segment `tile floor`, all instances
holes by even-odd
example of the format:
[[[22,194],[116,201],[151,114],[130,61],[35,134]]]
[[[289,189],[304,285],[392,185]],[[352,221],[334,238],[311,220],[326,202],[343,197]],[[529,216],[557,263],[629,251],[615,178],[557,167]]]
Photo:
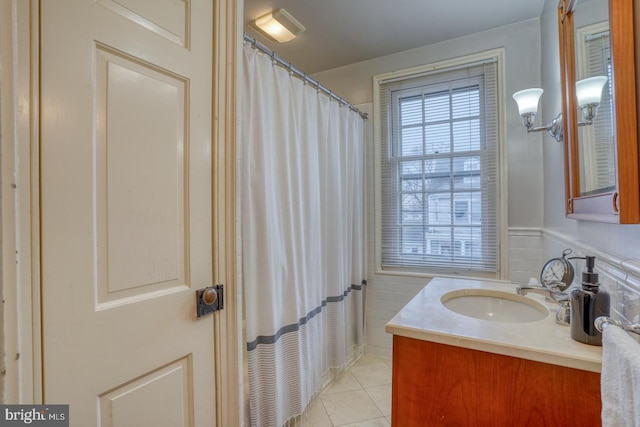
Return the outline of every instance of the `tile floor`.
[[[365,354],[321,393],[309,407],[306,413],[296,425],[306,427],[390,427],[391,405],[391,359]]]

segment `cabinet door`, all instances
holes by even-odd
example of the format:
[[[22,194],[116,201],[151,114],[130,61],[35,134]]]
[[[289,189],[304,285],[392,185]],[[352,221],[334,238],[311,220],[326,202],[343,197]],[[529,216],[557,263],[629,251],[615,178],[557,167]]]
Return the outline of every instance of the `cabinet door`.
[[[392,426],[419,427],[430,425],[475,426],[600,426],[600,374],[474,350],[407,338],[395,335],[393,339]],[[570,411],[567,405],[572,396],[580,396],[580,411]]]

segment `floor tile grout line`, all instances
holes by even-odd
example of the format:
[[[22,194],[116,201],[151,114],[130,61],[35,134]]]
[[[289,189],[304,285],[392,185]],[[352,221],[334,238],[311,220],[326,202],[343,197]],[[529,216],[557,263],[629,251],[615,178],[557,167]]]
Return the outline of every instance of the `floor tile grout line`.
[[[349,371],[350,373],[355,379],[363,390],[365,389],[363,385],[358,378],[351,370],[351,368],[349,368]]]
[[[328,413],[328,411],[321,397],[322,396],[318,396],[319,399],[323,409],[324,409],[326,415],[330,422],[332,427],[335,427],[331,418]]]
[[[383,409],[384,408],[381,408],[373,397],[369,392],[368,389],[372,389],[372,388],[384,386],[382,385],[380,386],[376,386],[365,388],[364,389],[365,392],[373,402],[383,416],[383,417],[387,417],[389,415],[384,414]]]
[[[381,416],[381,417],[370,418],[358,421],[354,423],[349,423],[336,425],[332,424],[332,427],[342,427],[354,424],[358,424],[370,421],[384,419],[385,421],[389,417],[385,416]]]
[[[363,392],[366,397],[377,411],[379,415],[371,418],[361,419],[344,424],[335,424],[329,413],[325,404],[324,400],[320,400],[328,417],[332,427],[344,426],[346,425],[366,422],[371,420],[380,419],[386,419],[387,417],[376,403],[375,401],[365,389],[362,388],[358,390],[353,390],[341,392],[341,393],[345,393],[352,394],[356,392]]]
[[[331,393],[326,396],[330,396],[331,394],[344,393],[352,393],[358,391],[364,391],[367,396],[371,399],[375,407],[382,413],[379,408],[371,398],[364,388],[353,374],[352,372],[351,374],[358,383],[360,389],[347,390],[339,392]],[[333,421],[321,396],[319,396],[321,405],[325,411],[330,422],[332,427],[337,427],[344,424],[337,425],[333,423]]]
[[[363,367],[371,364],[386,363],[391,369],[390,358],[374,355],[370,355],[369,360],[359,364],[361,359],[354,362],[344,371],[349,373],[355,380],[359,388],[351,390],[345,390],[342,392],[351,393],[360,391],[364,391],[365,394],[380,414],[380,416],[357,421],[356,423],[362,423],[381,419],[390,423],[390,415],[386,415],[368,390],[371,389],[391,384],[391,382],[387,383],[374,385],[365,387],[351,369],[358,366]],[[319,393],[317,398],[332,427],[338,427],[348,425],[354,423],[340,424],[334,424],[334,422],[330,416],[322,396],[323,393]],[[330,393],[325,396],[329,396],[335,393]]]

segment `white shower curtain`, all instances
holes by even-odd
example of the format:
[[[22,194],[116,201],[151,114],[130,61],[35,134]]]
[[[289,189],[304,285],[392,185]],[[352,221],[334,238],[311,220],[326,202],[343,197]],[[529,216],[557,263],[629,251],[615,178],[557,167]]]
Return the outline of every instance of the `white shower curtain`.
[[[242,144],[242,255],[251,425],[260,427],[279,426],[301,414],[328,379],[361,352],[363,343],[363,284],[364,277],[363,185],[363,120],[359,115],[273,63],[271,58],[245,42]]]

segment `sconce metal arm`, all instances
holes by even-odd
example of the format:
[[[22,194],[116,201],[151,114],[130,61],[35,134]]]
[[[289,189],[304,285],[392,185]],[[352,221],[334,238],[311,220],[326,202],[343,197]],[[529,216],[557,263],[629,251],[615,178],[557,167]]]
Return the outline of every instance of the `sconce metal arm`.
[[[527,113],[521,115],[522,120],[525,127],[530,134],[530,132],[547,131],[556,141],[561,142],[563,139],[563,122],[562,113],[558,114],[547,126],[541,127],[534,127],[533,125],[535,114],[533,113]]]

